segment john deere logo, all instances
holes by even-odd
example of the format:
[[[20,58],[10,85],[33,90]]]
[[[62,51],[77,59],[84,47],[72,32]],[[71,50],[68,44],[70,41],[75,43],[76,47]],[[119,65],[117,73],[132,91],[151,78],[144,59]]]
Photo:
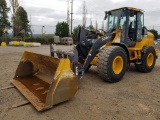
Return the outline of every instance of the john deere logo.
[[[104,36],[106,37],[102,37],[102,41],[103,41],[111,37],[112,36]]]

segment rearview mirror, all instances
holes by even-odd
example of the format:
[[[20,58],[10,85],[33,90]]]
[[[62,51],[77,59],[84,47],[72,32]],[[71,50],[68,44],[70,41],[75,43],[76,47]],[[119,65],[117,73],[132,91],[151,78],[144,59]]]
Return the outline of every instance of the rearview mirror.
[[[142,29],[142,35],[147,35],[147,28],[144,26]]]
[[[108,13],[106,11],[105,14],[104,20],[106,20],[108,16]]]

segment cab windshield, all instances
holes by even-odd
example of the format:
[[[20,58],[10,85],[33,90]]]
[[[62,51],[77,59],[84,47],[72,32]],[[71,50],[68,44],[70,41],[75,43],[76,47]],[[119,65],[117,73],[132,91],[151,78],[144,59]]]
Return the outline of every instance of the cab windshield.
[[[121,10],[109,11],[108,14],[107,28],[107,32],[111,32],[115,30],[118,26],[123,26],[126,20],[126,16],[124,12],[122,11],[124,10],[119,9]]]

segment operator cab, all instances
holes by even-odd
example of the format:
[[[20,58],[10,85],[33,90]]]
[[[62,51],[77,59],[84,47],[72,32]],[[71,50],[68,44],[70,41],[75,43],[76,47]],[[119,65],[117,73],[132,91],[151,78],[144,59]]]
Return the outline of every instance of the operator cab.
[[[135,45],[136,41],[140,41],[142,39],[142,35],[146,34],[146,31],[144,27],[144,18],[143,11],[139,9],[133,8],[123,7],[125,8],[114,9],[116,10],[106,11],[105,14],[105,19],[107,19],[107,33],[112,33],[113,31],[120,30],[120,41],[116,41],[114,42],[118,42],[126,44],[129,47],[133,47]],[[145,33],[142,33],[142,31],[145,31]]]

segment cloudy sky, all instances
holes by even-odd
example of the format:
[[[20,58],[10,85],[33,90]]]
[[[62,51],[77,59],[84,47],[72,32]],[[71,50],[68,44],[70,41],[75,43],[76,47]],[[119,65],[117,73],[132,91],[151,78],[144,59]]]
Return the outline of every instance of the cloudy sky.
[[[154,29],[158,30],[160,34],[160,6],[160,0],[85,0],[88,14],[87,17],[87,25],[91,24],[90,23],[90,19],[91,17],[92,21],[94,27],[97,19],[99,29],[102,25],[102,21],[104,17],[104,11],[106,11],[112,9],[126,6],[139,8],[144,10],[145,12],[145,26],[146,26],[150,29],[154,27]],[[55,25],[56,25],[58,21],[66,21],[67,19],[67,1],[69,0],[17,0],[19,1],[19,5],[21,6],[27,11],[29,19],[29,21],[31,17],[32,32],[36,34],[40,34],[41,32],[42,26],[45,26],[44,31],[49,34],[53,34],[55,31]],[[77,0],[73,0],[73,26],[78,26],[76,25],[82,24],[83,2],[84,0]],[[11,6],[9,0],[6,0],[9,7]],[[11,17],[11,12],[10,15]]]

